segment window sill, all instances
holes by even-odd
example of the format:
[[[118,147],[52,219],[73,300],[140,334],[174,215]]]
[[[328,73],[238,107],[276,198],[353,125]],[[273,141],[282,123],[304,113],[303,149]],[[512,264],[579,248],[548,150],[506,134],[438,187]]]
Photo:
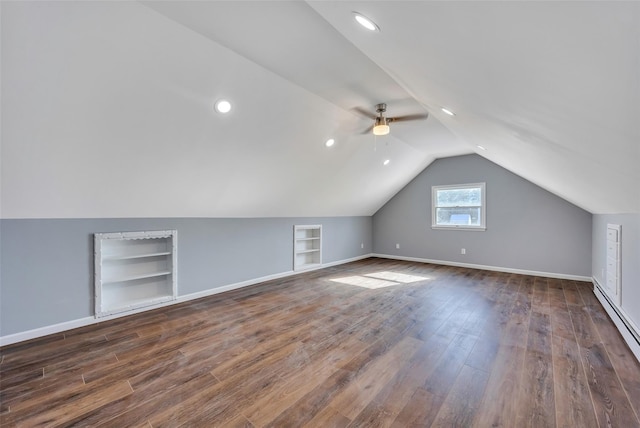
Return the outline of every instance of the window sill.
[[[454,230],[475,231],[482,232],[486,231],[486,227],[478,226],[475,227],[471,226],[466,226],[462,225],[458,226],[432,225],[431,228],[434,230]]]

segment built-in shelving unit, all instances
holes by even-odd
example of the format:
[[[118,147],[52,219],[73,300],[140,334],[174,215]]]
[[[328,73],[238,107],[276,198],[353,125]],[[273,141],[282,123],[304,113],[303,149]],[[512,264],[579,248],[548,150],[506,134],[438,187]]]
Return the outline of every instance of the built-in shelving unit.
[[[128,311],[177,299],[177,230],[172,230],[159,231],[102,233],[94,234],[95,264],[95,317],[102,317],[121,312]]]
[[[308,269],[321,266],[322,260],[322,225],[294,225],[294,263],[293,267],[295,271]]]
[[[622,335],[636,357],[640,362],[640,328],[627,313],[627,308],[636,303],[638,299],[629,298],[630,293],[626,293],[622,281],[622,224],[607,224],[606,233],[606,268],[603,272],[604,276],[602,285],[594,276],[594,293]]]
[[[607,224],[607,273],[605,285],[607,293],[616,305],[620,306],[620,275],[621,271],[620,266],[620,237],[621,228],[619,224]]]
[[[615,304],[619,306],[621,305],[620,293],[621,283],[621,259],[620,255],[621,251],[621,226],[616,224],[607,224],[607,246],[606,281],[605,283],[606,291]]]

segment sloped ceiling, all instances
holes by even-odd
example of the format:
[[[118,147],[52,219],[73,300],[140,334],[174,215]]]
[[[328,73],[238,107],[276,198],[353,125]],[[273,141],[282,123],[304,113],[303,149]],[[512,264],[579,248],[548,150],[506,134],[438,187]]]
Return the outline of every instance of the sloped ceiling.
[[[164,1],[160,2],[59,2],[2,4],[2,215],[6,218],[40,217],[285,216],[371,215],[436,158],[475,152],[593,213],[640,212],[640,2],[587,2],[267,1],[245,2]],[[387,102],[389,116],[429,112],[428,121],[392,124],[391,136],[377,138],[361,132],[371,124],[354,109],[372,109],[379,102]],[[352,11],[359,11],[379,24],[381,32],[369,33],[354,22]],[[211,104],[221,96],[230,99],[236,108],[224,118],[212,112]],[[323,142],[332,136],[338,143],[328,150]],[[441,112],[443,105],[457,113],[453,118]]]

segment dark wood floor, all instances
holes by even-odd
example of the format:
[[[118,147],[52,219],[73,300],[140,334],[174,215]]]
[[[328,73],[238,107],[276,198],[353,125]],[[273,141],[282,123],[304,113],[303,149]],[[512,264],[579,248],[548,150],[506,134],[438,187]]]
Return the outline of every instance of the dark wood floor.
[[[380,259],[370,259],[304,274],[7,347],[1,350],[0,426],[72,426],[157,427],[164,426],[383,427],[437,426],[458,427],[640,427],[640,367],[586,283]]]

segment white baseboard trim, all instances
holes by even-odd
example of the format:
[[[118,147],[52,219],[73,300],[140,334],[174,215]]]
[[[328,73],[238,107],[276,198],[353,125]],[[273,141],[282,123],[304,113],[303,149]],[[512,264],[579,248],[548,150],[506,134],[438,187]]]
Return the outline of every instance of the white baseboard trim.
[[[326,263],[321,266],[320,268],[324,268],[329,267],[340,265],[370,258],[375,256],[374,255],[370,253],[368,254],[367,254],[351,258],[333,262]]]
[[[594,287],[593,291],[595,295],[600,302],[611,319],[636,358],[640,363],[640,328],[634,324],[624,312],[622,309],[614,305],[603,291],[602,287],[594,277],[592,280]]]
[[[217,294],[242,288],[273,280],[301,274],[316,270],[348,263],[368,258],[372,256],[371,254],[364,255],[342,260],[326,263],[314,268],[300,271],[288,271],[239,282],[181,296],[174,300],[151,306],[144,307],[133,310],[98,318],[91,316],[34,329],[4,336],[0,336],[0,347],[17,343],[86,326],[99,323],[110,320],[172,305],[210,296]]]
[[[371,254],[361,256],[327,263],[313,268],[296,271],[288,271],[276,274],[269,275],[253,279],[227,285],[178,297],[176,301],[169,302],[168,304],[172,304],[184,302],[210,296],[224,292],[246,287],[264,282],[301,274],[330,267],[344,264],[364,259],[371,257]],[[160,306],[154,306],[153,308],[162,307]]]
[[[18,333],[8,335],[0,337],[0,346],[8,345],[28,340],[82,327],[102,321],[104,318],[99,319],[99,320],[93,317],[87,317],[55,324]]]
[[[399,260],[427,263],[450,266],[493,271],[526,275],[559,279],[563,279],[587,282],[591,282],[591,277],[556,273],[545,272],[510,268],[483,265],[428,259],[393,255],[379,254],[373,254],[370,256],[375,257]]]

